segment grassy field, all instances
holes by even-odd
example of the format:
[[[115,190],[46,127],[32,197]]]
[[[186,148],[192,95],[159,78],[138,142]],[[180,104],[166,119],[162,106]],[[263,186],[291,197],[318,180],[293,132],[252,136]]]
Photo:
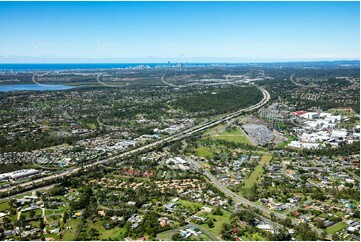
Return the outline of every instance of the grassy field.
[[[291,141],[295,140],[295,137],[289,135],[285,136],[287,137],[287,140],[285,141],[283,141],[277,144],[276,147],[281,148],[285,147],[286,146],[290,143],[291,143]]]
[[[78,228],[80,223],[81,223],[81,219],[80,218],[76,219],[69,219],[64,227],[66,227],[70,226],[72,228],[68,230],[67,229],[65,230],[63,236],[63,240],[68,241],[74,241],[76,238]]]
[[[172,230],[168,230],[170,231],[166,231],[158,234],[157,237],[158,238],[161,240],[165,240],[169,238],[167,237],[171,237],[174,233],[174,231]]]
[[[199,209],[203,206],[202,205],[201,203],[197,203],[185,200],[180,199],[180,200],[177,201],[176,204],[182,207],[191,209],[193,212],[197,212],[196,211],[198,207]]]
[[[60,207],[57,209],[45,209],[45,214],[46,216],[62,214],[66,212],[67,210],[67,208],[65,207]]]
[[[43,237],[47,238],[51,238],[55,241],[59,241],[60,237],[58,234],[47,234]]]
[[[245,233],[242,237],[241,236],[242,240],[247,241],[264,241],[267,240],[260,235],[261,234],[256,233],[250,234],[249,232],[245,232]]]
[[[197,214],[198,215],[204,217],[210,218],[217,221],[214,221],[214,227],[212,228],[208,228],[210,227],[206,224],[201,224],[200,226],[207,230],[211,231],[213,234],[217,235],[217,236],[221,234],[222,226],[222,224],[227,223],[229,224],[230,223],[230,219],[231,213],[227,211],[222,209],[223,214],[222,216],[214,215],[211,213],[206,213],[202,212]]]
[[[331,234],[333,234],[341,230],[347,226],[347,224],[346,223],[341,221],[341,222],[335,224],[327,228],[326,231]]]
[[[8,202],[3,202],[1,203],[0,204],[0,212],[1,212],[10,208],[10,206]]]
[[[334,109],[330,109],[326,111],[326,112],[330,113],[334,115],[338,115],[340,114],[346,116],[350,116],[356,113],[352,109],[351,113],[349,109],[339,108],[332,108]]]
[[[100,230],[99,240],[123,240],[123,238],[124,236],[121,235],[125,234],[126,230],[126,228],[120,228],[116,227],[116,228],[110,230],[106,230],[104,229]]]
[[[220,149],[215,148],[211,147],[199,146],[196,150],[196,155],[200,157],[206,158],[209,157],[213,158],[215,152],[220,151]]]
[[[249,145],[253,145],[252,143],[241,129],[236,129],[238,130],[225,131],[219,134],[217,134],[210,136],[213,139],[219,139],[231,142],[249,144]]]
[[[39,228],[40,228],[40,220],[33,220],[35,221],[31,221],[28,223],[34,227]]]
[[[245,189],[249,189],[255,184],[257,180],[261,175],[262,174],[264,169],[263,168],[264,165],[268,165],[272,157],[271,155],[263,155],[259,163],[255,168],[251,175],[250,175],[248,179],[245,180],[245,184],[244,187]]]
[[[224,125],[220,124],[216,126],[205,131],[204,134],[205,136],[215,134],[213,133],[218,133],[222,130],[224,129]]]
[[[42,215],[42,211],[41,209],[37,209],[33,211],[35,211],[35,217],[41,217]],[[27,218],[31,218],[30,214],[31,212],[32,211],[28,211],[26,212],[22,212],[21,214],[25,216]]]
[[[96,124],[92,123],[88,123],[86,124],[89,129],[96,129]]]

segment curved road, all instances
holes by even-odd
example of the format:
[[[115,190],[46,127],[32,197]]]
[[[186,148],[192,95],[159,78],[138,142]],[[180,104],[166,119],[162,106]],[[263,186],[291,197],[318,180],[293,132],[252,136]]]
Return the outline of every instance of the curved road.
[[[295,74],[292,74],[290,78],[290,81],[297,86],[304,87],[305,85],[299,83],[293,80],[293,78]]]

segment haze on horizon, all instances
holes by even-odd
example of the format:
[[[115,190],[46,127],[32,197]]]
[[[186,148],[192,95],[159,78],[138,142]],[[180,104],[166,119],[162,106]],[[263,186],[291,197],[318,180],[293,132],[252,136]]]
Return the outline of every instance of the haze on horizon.
[[[0,2],[0,32],[3,33],[0,39],[0,63],[72,63],[97,62],[109,63],[120,62],[134,63],[155,62],[229,62],[343,60],[360,59],[360,2],[354,2]]]

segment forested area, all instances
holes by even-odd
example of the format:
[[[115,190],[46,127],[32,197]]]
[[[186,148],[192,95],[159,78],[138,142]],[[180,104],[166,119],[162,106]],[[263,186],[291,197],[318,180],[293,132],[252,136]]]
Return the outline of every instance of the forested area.
[[[234,87],[230,88],[218,89],[218,91],[212,92],[207,92],[179,98],[174,102],[175,106],[189,112],[193,112],[198,113],[199,116],[205,116],[211,114],[219,114],[227,112],[235,111],[238,109],[250,106],[256,103],[261,100],[263,96],[261,92],[255,87]]]

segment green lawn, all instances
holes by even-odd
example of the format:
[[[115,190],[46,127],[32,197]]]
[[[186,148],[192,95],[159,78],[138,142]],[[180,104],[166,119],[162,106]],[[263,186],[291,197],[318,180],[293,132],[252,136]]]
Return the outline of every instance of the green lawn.
[[[197,208],[199,208],[200,209],[203,205],[201,203],[197,203],[185,200],[180,199],[175,203],[180,207],[188,208],[190,209],[194,212],[196,212]]]
[[[222,209],[223,214],[222,216],[214,215],[211,213],[206,213],[202,212],[197,214],[197,215],[217,220],[215,221],[214,222],[214,227],[212,228],[208,228],[210,227],[206,224],[207,223],[199,225],[205,229],[210,231],[217,236],[221,234],[222,226],[222,224],[226,223],[230,224],[230,221],[231,213],[227,211]]]
[[[202,233],[200,237],[201,237],[202,241],[213,241],[209,236],[203,233]]]
[[[245,183],[244,188],[246,189],[250,189],[255,184],[257,180],[261,175],[262,174],[264,169],[263,168],[264,165],[268,165],[273,156],[270,155],[263,155],[258,165],[257,165],[252,173],[249,177],[249,178],[245,180]]]
[[[42,215],[42,211],[41,209],[37,209],[33,211],[35,211],[35,217],[41,217]],[[28,212],[22,212],[21,215],[23,215],[27,218],[31,218],[30,215],[31,211],[26,211]]]
[[[199,146],[196,150],[196,152],[197,156],[205,158],[209,157],[213,158],[214,154],[216,150],[217,149],[203,146]]]
[[[69,226],[72,227],[72,228],[68,230],[66,228],[63,235],[63,240],[68,241],[74,241],[76,238],[78,228],[80,223],[81,223],[81,219],[79,218],[77,219],[69,219],[64,227],[66,227],[65,228]]]
[[[45,216],[56,215],[60,215],[66,212],[67,210],[67,208],[65,207],[60,207],[57,209],[45,209]]]
[[[241,129],[235,129],[237,130],[225,131],[219,134],[212,135],[211,138],[214,139],[219,139],[231,142],[248,144],[251,145],[253,145],[253,143],[252,143]]]
[[[341,221],[341,222],[335,224],[327,228],[326,231],[331,234],[333,234],[341,230],[347,226],[347,224],[346,223]]]
[[[252,234],[248,232],[244,232],[246,233],[241,237],[243,239],[241,240],[248,241],[264,241],[267,240],[260,235],[261,234],[256,233],[252,233]]]
[[[0,204],[0,212],[4,211],[10,208],[10,206],[8,202],[3,202],[1,203]]]
[[[99,237],[100,240],[105,240],[103,239],[109,240],[109,238],[113,240],[123,240],[124,238],[124,234],[126,233],[126,229],[125,227],[121,228],[117,228],[117,227],[111,230],[104,230],[102,231],[100,236]]]
[[[295,140],[295,137],[288,135],[286,135],[287,139],[286,141],[283,141],[277,144],[276,147],[282,148],[286,146],[290,143],[291,143],[291,141]]]
[[[211,135],[209,134],[220,132],[221,129],[223,129],[224,125],[220,124],[216,126],[205,131],[204,134],[205,135]]]
[[[96,125],[93,123],[88,123],[86,124],[89,129],[96,129]]]
[[[157,238],[159,238],[161,240],[166,240],[166,239],[174,234],[174,231],[173,230],[170,230],[157,234]]]
[[[88,232],[91,228],[95,228],[98,232],[99,230],[99,240],[123,240],[124,238],[125,237],[121,235],[124,235],[126,231],[126,230],[125,226],[124,228],[116,227],[112,229],[106,230],[103,225],[107,222],[103,221],[99,221],[94,223],[92,221],[88,220],[87,222],[87,226]]]
[[[46,238],[52,238],[56,241],[59,241],[60,237],[59,234],[47,234],[43,236]]]
[[[34,227],[39,228],[40,228],[40,220],[33,220],[35,221],[31,221],[28,223]]]

